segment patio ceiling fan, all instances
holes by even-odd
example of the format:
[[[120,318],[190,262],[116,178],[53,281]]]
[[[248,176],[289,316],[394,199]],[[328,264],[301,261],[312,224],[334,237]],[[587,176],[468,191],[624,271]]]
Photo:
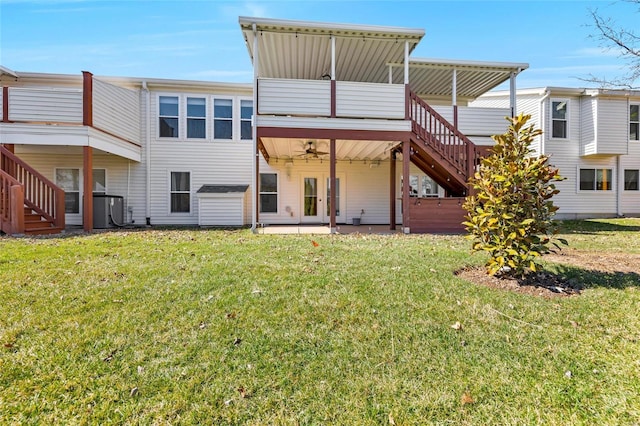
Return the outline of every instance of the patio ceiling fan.
[[[304,153],[297,155],[303,157],[319,158],[319,156],[330,154],[328,152],[320,151],[317,150],[316,146],[316,142],[312,141],[308,141],[303,145]]]

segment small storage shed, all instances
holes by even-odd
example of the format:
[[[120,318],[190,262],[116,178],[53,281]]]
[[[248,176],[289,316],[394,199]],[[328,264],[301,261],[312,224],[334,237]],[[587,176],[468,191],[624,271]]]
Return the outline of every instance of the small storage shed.
[[[197,192],[199,211],[198,216],[199,226],[241,226],[245,225],[245,208],[248,185],[203,185]]]

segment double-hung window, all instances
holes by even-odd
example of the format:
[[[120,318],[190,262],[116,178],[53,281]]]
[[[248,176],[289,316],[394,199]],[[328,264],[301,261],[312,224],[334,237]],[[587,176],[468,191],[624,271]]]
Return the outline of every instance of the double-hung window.
[[[192,97],[187,97],[187,138],[204,139],[206,138],[206,98]]]
[[[551,116],[552,120],[552,138],[565,139],[568,137],[568,100],[551,100],[552,112]]]
[[[214,99],[214,139],[226,139],[228,140],[233,138],[233,99]]]
[[[624,171],[624,190],[636,191],[640,190],[639,181],[640,170],[636,169],[629,169]]]
[[[273,173],[260,173],[260,213],[277,213],[278,211],[277,207],[278,195],[278,185],[277,174]]]
[[[580,169],[579,175],[580,175],[579,189],[582,191],[609,191],[613,189],[612,180],[612,169],[592,169]]]
[[[76,214],[80,213],[80,170],[75,168],[61,168],[55,170],[55,178],[56,184],[65,191],[65,213]]]
[[[190,180],[190,172],[171,172],[170,177],[170,209],[171,213],[189,213],[191,205]]]
[[[178,96],[159,96],[159,137],[175,138],[179,138],[179,100]]]
[[[241,135],[241,140],[252,140],[252,123],[251,123],[253,112],[253,101],[249,100],[241,100],[241,115],[240,119]]]
[[[635,141],[640,141],[640,104],[631,104],[630,107],[630,140]]]

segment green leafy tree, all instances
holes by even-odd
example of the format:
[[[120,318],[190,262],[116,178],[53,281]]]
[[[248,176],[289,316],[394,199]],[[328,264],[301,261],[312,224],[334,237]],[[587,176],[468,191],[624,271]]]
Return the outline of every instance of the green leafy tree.
[[[493,136],[495,143],[489,156],[482,159],[479,169],[469,181],[475,193],[467,198],[463,206],[468,213],[464,224],[473,242],[472,250],[489,252],[490,258],[486,264],[487,272],[492,275],[522,276],[539,268],[537,262],[542,254],[550,252],[551,245],[559,247],[555,240],[558,228],[552,217],[558,209],[550,199],[559,192],[552,182],[563,180],[557,169],[548,164],[548,156],[532,156],[531,143],[543,132],[526,123],[532,116],[519,114],[516,118],[506,118],[510,123],[507,133]],[[561,244],[566,244],[565,240],[557,239]]]

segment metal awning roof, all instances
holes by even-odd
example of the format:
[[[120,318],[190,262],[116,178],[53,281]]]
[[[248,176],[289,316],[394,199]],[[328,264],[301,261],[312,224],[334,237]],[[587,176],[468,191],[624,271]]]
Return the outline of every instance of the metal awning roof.
[[[412,90],[423,98],[436,98],[451,99],[453,83],[453,70],[456,70],[456,90],[458,100],[472,100],[510,79],[512,73],[516,74],[528,68],[528,63],[493,62],[439,59],[417,58],[411,58],[409,64],[409,81]],[[404,65],[400,62],[387,64],[394,68],[393,79],[394,83],[402,83],[404,78],[402,69]]]
[[[388,81],[388,63],[404,61],[405,40],[409,42],[410,53],[425,34],[422,29],[295,21],[245,17],[240,17],[239,21],[252,61],[254,57],[254,40],[253,25],[255,24],[258,37],[258,63],[259,77],[302,79],[321,79],[331,72],[331,35],[336,37],[336,79],[343,81],[375,82],[380,83]]]

